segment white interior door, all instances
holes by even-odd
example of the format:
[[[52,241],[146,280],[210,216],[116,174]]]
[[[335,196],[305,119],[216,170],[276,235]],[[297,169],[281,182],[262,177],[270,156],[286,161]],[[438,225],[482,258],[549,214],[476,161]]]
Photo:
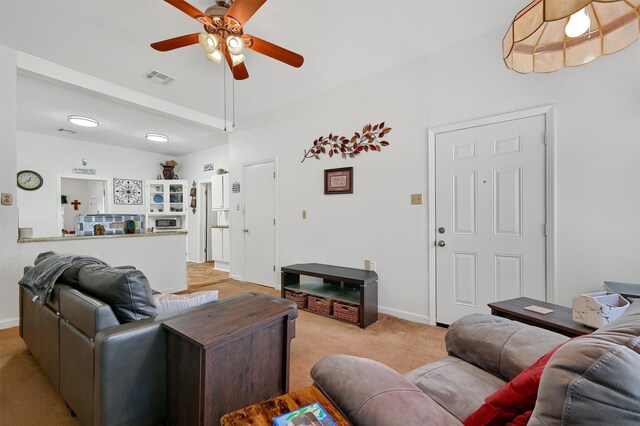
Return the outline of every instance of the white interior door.
[[[244,203],[245,207],[244,216],[244,281],[270,286],[275,288],[277,284],[275,267],[276,263],[276,195],[275,162],[267,162],[254,165],[244,166]]]
[[[546,287],[545,240],[546,194],[545,183],[545,116],[530,117],[437,134],[435,143],[436,155],[436,318],[439,323],[449,324],[464,315],[472,313],[490,313],[486,303],[523,296],[544,300]]]

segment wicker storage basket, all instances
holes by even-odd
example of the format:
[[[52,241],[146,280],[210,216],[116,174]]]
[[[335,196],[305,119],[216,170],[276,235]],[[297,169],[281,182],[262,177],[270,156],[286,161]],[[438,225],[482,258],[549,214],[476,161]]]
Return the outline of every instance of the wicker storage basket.
[[[303,293],[296,293],[291,291],[285,290],[285,297],[286,299],[294,301],[297,305],[299,309],[305,308],[307,307],[307,303],[308,295]]]
[[[344,320],[355,323],[359,323],[359,306],[352,305],[340,302],[334,302],[333,309],[333,315],[335,318]]]
[[[308,309],[319,313],[327,315],[331,315],[333,302],[332,300],[322,298],[310,295],[308,298]]]

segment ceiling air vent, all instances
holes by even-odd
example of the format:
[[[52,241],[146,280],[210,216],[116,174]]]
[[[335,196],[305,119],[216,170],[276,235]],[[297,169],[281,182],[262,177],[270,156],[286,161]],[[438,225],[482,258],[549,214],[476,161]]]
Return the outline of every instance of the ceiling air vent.
[[[176,79],[156,70],[152,69],[143,75],[144,78],[148,80],[162,85],[166,85],[170,83]]]
[[[62,133],[76,134],[78,133],[77,131],[61,128],[59,128],[58,131]]]

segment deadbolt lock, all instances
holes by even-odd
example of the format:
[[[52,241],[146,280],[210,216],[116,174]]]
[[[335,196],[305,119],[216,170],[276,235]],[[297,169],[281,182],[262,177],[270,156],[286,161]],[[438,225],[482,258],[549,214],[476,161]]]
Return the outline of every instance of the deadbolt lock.
[[[439,226],[438,231],[440,234],[444,234],[446,231],[444,227],[440,227]]]

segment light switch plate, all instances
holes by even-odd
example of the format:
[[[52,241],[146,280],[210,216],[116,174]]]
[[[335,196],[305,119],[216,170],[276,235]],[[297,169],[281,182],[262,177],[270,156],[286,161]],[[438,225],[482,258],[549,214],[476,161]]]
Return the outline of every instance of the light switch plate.
[[[12,194],[10,193],[2,193],[1,196],[1,204],[4,205],[12,205]]]
[[[420,193],[416,194],[411,194],[411,204],[414,205],[421,205],[422,203],[422,194]]]

